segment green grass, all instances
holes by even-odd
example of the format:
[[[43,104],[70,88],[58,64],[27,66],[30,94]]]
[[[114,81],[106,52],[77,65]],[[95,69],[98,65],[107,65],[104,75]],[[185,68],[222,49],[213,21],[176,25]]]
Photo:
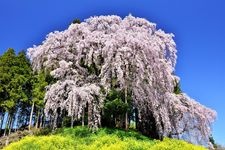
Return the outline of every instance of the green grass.
[[[28,136],[17,142],[13,143],[3,149],[8,150],[65,150],[150,150],[204,150],[205,148],[198,146],[193,145],[181,140],[172,139],[166,138],[163,141],[153,140],[136,132],[132,131],[124,131],[116,129],[101,128],[97,133],[93,133],[85,127],[76,127],[72,129],[68,128],[59,129],[53,133],[44,136],[40,135],[32,136]]]

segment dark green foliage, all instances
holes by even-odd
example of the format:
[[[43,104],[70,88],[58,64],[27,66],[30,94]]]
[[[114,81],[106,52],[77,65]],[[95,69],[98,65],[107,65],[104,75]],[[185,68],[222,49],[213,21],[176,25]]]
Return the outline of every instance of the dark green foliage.
[[[74,19],[72,22],[72,24],[80,24],[82,22],[78,19]]]
[[[34,135],[39,136],[48,135],[52,133],[52,129],[50,128],[39,128],[41,129],[36,129],[38,130],[34,131]]]
[[[34,104],[35,112],[36,113],[31,114],[31,115],[33,119],[33,115],[36,114],[36,120],[35,118],[36,126],[37,127],[38,127],[40,123],[43,119],[44,115],[43,108],[44,110],[44,98],[46,91],[46,86],[55,82],[55,79],[50,75],[49,71],[47,71],[41,70],[40,72],[36,73],[34,73],[34,75],[32,79],[32,97],[31,104]],[[31,120],[30,125],[31,127],[32,125],[31,126],[32,121]],[[40,117],[41,116],[43,117]]]
[[[105,101],[104,102],[103,115],[102,124],[103,126],[114,127],[123,127],[124,125],[124,119],[125,113],[129,111],[131,99],[128,99],[128,103],[125,103],[125,98],[124,93],[123,91],[119,91],[115,89],[112,89],[106,97]]]
[[[44,70],[46,71],[41,71],[41,73],[44,73],[45,79],[45,83],[46,81],[48,85],[51,84],[55,84],[53,83],[57,82],[57,79],[53,78],[51,75],[49,70]]]
[[[0,110],[5,113],[9,114],[8,116],[9,120],[5,124],[6,128],[5,133],[10,132],[12,128],[16,125],[19,127],[23,126],[27,126],[29,118],[32,103],[35,103],[36,107],[43,108],[43,101],[45,89],[44,89],[48,82],[46,82],[46,74],[34,75],[33,73],[29,59],[26,57],[26,53],[23,51],[19,52],[16,56],[14,49],[8,49],[0,58]],[[18,115],[18,117],[15,116]]]
[[[112,115],[117,116],[119,113],[120,115],[125,114],[128,109],[128,104],[124,103],[121,99],[122,98],[117,98],[111,101],[106,102],[104,106],[105,113],[108,113],[108,115]]]
[[[9,49],[1,56],[0,61],[0,81],[1,87],[0,96],[1,94],[0,101],[0,107],[7,115],[7,120],[5,123],[5,128],[4,135],[10,134],[12,130],[11,130],[14,126],[17,120],[16,124],[18,127],[23,125],[26,124],[26,119],[22,117],[25,115],[29,116],[28,115],[27,111],[28,112],[30,107],[30,103],[32,96],[32,71],[30,63],[26,56],[25,52],[24,51],[20,52],[16,55],[14,50],[13,49]],[[16,115],[18,115],[18,119],[16,120]]]
[[[9,89],[12,89],[13,83],[12,85],[12,81],[15,75],[14,74],[15,69],[13,67],[15,64],[16,63],[15,60],[16,57],[15,52],[13,49],[9,49],[1,56],[0,63],[0,77],[1,91],[0,96],[1,94],[0,101],[0,106],[6,111],[10,110],[11,108],[15,106],[15,102],[11,99],[10,92],[12,95],[12,91]]]
[[[16,57],[15,51],[13,49],[9,49],[1,56],[0,63],[0,79],[1,89],[0,93],[1,97],[1,105],[4,109],[6,111],[10,112],[14,112],[16,108],[15,108],[17,104],[26,103],[30,100],[31,94],[31,80],[32,72],[31,67],[29,61],[26,57],[26,55],[24,51],[20,52]]]
[[[33,78],[33,88],[32,92],[33,100],[32,100],[35,104],[35,105],[39,107],[43,107],[44,105],[44,98],[46,90],[45,89],[47,85],[53,81],[52,77],[50,76],[49,72],[41,71],[40,72],[35,74]]]
[[[179,94],[183,92],[182,91],[180,87],[180,83],[178,82],[176,82],[176,84],[174,88],[174,92],[175,94]]]
[[[100,74],[100,70],[96,67],[95,63],[94,63],[89,66],[87,66],[88,71],[90,74],[94,74],[98,76]]]
[[[98,76],[100,73],[100,69],[97,68],[95,63],[93,63],[90,65],[86,65],[83,58],[80,60],[80,66],[87,69],[87,70],[89,74],[93,74]]]
[[[217,148],[217,144],[216,144],[214,139],[212,135],[209,137],[209,140],[212,144],[214,148]]]

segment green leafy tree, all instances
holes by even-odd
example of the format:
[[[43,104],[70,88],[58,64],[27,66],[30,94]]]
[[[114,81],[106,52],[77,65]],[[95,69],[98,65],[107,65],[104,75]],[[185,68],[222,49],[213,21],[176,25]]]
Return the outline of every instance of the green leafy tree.
[[[15,66],[16,62],[16,55],[14,50],[13,49],[9,49],[1,56],[0,65],[0,72],[1,94],[1,106],[4,111],[8,113],[7,118],[5,130],[4,135],[6,135],[6,129],[10,128],[11,121],[12,115],[15,109],[14,110],[15,106],[16,103],[14,98],[17,97],[17,93],[15,93],[15,88],[14,90],[16,79],[14,78],[15,76],[15,68],[12,66]]]
[[[1,89],[0,93],[1,97],[1,107],[7,114],[7,118],[5,130],[4,135],[6,135],[6,132],[8,128],[9,130],[9,134],[10,134],[12,126],[14,125],[16,118],[16,114],[21,106],[29,104],[29,102],[31,94],[31,80],[32,70],[29,61],[26,57],[26,55],[24,51],[20,52],[16,55],[14,50],[13,49],[9,49],[1,56],[0,63],[0,79]]]
[[[33,76],[33,81],[32,99],[32,108],[30,116],[29,129],[30,129],[32,121],[33,115],[33,111],[35,106],[37,110],[36,124],[36,128],[37,128],[39,123],[40,114],[41,112],[41,121],[43,116],[43,112],[44,102],[45,90],[46,92],[45,88],[48,84],[49,81],[49,83],[51,82],[51,78],[48,72],[42,71],[38,72],[40,73],[35,73],[34,78]]]
[[[27,116],[29,111],[31,98],[32,85],[31,80],[32,82],[32,71],[30,63],[26,56],[26,54],[24,51],[20,51],[16,57],[15,64],[13,67],[15,71],[14,84],[14,89],[13,87],[14,93],[17,93],[17,95],[15,95],[14,99],[16,102],[15,114],[16,113],[17,113],[18,119],[16,119],[17,121],[17,127],[21,126],[20,125],[18,121],[22,116],[23,115]]]
[[[124,119],[125,115],[130,107],[129,108],[130,98],[128,103],[125,102],[125,97],[124,92],[113,89],[112,89],[107,96],[104,104],[104,108],[103,113],[104,111],[103,120],[103,125],[108,126],[115,126],[121,128],[123,128],[125,124]]]
[[[51,76],[49,71],[47,70],[41,70],[41,71],[33,73],[32,84],[32,90],[31,95],[32,93],[31,108],[29,123],[29,129],[31,128],[33,119],[33,117],[36,113],[35,125],[37,129],[39,125],[41,127],[43,126],[44,118],[44,99],[46,91],[46,86],[55,82],[55,79]]]

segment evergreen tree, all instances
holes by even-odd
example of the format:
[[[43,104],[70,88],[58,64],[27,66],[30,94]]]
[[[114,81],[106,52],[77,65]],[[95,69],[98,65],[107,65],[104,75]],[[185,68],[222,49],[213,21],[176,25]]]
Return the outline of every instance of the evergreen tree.
[[[1,92],[2,97],[1,98],[1,105],[5,112],[7,112],[7,120],[6,122],[4,135],[6,135],[6,130],[10,127],[13,113],[15,112],[15,106],[16,102],[14,98],[18,96],[14,89],[16,82],[15,78],[14,80],[16,69],[15,67],[14,67],[16,63],[16,55],[14,50],[12,49],[8,49],[2,56],[0,62],[0,69],[1,75],[0,73],[1,89],[2,89]]]
[[[32,95],[32,78],[33,78],[31,66],[29,61],[30,60],[26,58],[26,55],[24,51],[21,52],[20,51],[17,57],[17,64],[16,66],[18,67],[17,74],[17,78],[22,82],[18,83],[19,90],[18,92],[20,96],[20,97],[17,104],[20,111],[19,112],[19,116],[22,117],[22,115],[25,115],[27,119],[28,115],[29,109],[31,105]],[[26,121],[25,124],[27,123]]]
[[[34,73],[33,81],[32,82],[32,107],[30,117],[29,128],[30,130],[32,120],[34,107],[36,107],[36,114],[37,112],[36,121],[36,128],[37,128],[39,123],[43,124],[42,122],[44,118],[43,110],[44,104],[45,89],[48,84],[51,83],[52,80],[48,72],[43,70],[38,73]],[[41,120],[41,122],[38,121]]]
[[[6,135],[6,132],[8,128],[9,130],[9,135],[15,122],[17,114],[18,110],[20,110],[19,108],[25,105],[29,106],[29,101],[31,97],[31,76],[32,70],[29,61],[26,57],[26,56],[25,52],[20,52],[17,57],[13,49],[9,49],[1,56],[0,63],[0,79],[1,89],[0,93],[1,97],[1,107],[7,114],[7,120],[6,122],[4,135]]]
[[[125,96],[124,92],[116,90],[117,89],[112,89],[108,94],[106,97],[106,99],[104,102],[104,108],[103,110],[104,114],[102,117],[102,125],[104,126],[115,127],[124,128],[124,124],[126,127],[126,119],[124,122],[124,119],[125,115],[128,110],[129,106],[128,103],[125,103]],[[129,104],[131,100],[129,98]]]

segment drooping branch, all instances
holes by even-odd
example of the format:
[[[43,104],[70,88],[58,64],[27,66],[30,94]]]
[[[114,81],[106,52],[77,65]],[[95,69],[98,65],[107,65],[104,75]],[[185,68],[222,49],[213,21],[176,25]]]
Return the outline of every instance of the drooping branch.
[[[133,106],[137,109],[138,113],[137,120],[144,134],[151,134],[150,130],[155,129],[155,137],[172,136],[172,137],[185,139],[191,142],[197,141],[197,144],[207,144],[211,132],[210,127],[216,115],[214,111],[201,105],[182,93],[174,93],[174,89],[179,81],[178,77],[174,75],[174,69],[176,62],[176,45],[173,39],[173,34],[168,34],[162,31],[156,29],[156,25],[144,19],[128,16],[123,19],[117,16],[101,16],[97,17],[92,17],[79,24],[72,24],[66,31],[50,33],[41,45],[28,49],[28,54],[35,70],[46,69],[50,70],[52,76],[58,80],[55,84],[48,86],[45,98],[46,102],[45,111],[48,116],[50,110],[56,113],[58,108],[68,111],[68,115],[72,116],[77,119],[81,117],[85,106],[88,102],[88,113],[89,127],[93,128],[97,128],[100,124],[101,117],[100,112],[103,106],[103,100],[112,87],[120,90],[129,89],[131,92]],[[103,94],[100,87],[103,87],[105,92]]]

